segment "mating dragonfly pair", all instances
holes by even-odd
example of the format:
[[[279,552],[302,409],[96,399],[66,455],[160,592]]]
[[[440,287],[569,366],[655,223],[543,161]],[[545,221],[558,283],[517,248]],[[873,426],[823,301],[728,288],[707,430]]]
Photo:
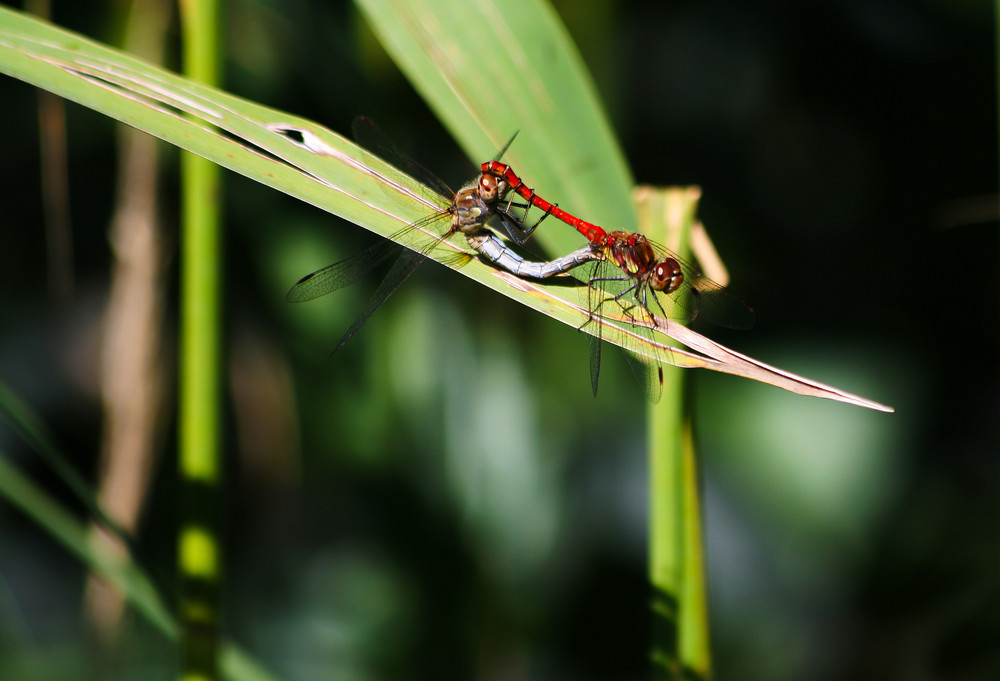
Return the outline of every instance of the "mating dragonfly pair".
[[[398,254],[397,259],[363,311],[334,349],[335,354],[414,271],[434,247],[460,232],[482,259],[521,278],[545,279],[589,266],[584,281],[588,288],[588,318],[581,327],[597,322],[599,334],[591,337],[591,381],[596,396],[600,369],[601,338],[605,329],[604,319],[612,315],[629,320],[639,336],[650,337],[649,327],[661,325],[664,317],[687,323],[697,316],[729,328],[749,328],[753,323],[753,313],[743,302],[668,250],[652,243],[643,234],[607,230],[570,214],[539,196],[519,178],[510,166],[499,161],[513,139],[490,161],[482,164],[480,178],[457,192],[400,152],[370,120],[361,117],[353,123],[355,140],[388,162],[412,174],[450,203],[442,210],[404,228],[404,232],[450,221],[448,229],[415,251],[395,244],[396,234],[364,251],[301,278],[285,296],[289,302],[306,302],[353,283],[371,269]],[[540,223],[551,216],[572,226],[589,241],[586,246],[563,257],[546,261],[529,261],[508,246],[491,228],[500,230],[518,246],[523,246]],[[625,353],[651,401],[656,402],[662,391],[662,369],[651,373],[649,363]],[[531,207],[541,210],[543,215],[530,227],[525,224]],[[640,342],[619,333],[624,347]],[[616,286],[620,289],[608,294],[607,287]],[[619,325],[606,327],[618,333]]]

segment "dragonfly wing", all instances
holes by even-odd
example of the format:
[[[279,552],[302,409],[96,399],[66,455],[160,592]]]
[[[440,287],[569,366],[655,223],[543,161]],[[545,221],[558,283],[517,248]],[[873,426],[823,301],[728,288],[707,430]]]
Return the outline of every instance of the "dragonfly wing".
[[[643,316],[648,309],[641,299],[635,298],[635,302],[629,302],[624,299],[632,294],[636,281],[611,276],[615,268],[605,260],[597,262],[589,281],[590,289],[588,299],[592,322],[599,324],[598,344],[605,333],[614,342],[620,342],[631,372],[643,389],[648,400],[655,404],[661,397],[663,385],[662,363],[665,359],[662,355],[668,351],[662,349],[654,351],[661,357],[657,361],[631,352],[627,349],[632,346],[646,350],[656,347],[654,343],[646,343],[634,337],[632,333],[637,334],[647,341],[654,341],[652,333],[644,323],[633,323],[644,319],[637,320],[634,315]],[[592,345],[591,352],[591,368],[592,382],[596,393],[597,377],[596,372],[599,368],[599,351],[596,355]],[[627,285],[619,291],[605,291],[597,286],[611,284],[616,288]],[[627,334],[626,328],[633,332]]]
[[[587,272],[588,294],[588,309],[590,313],[587,323],[593,323],[598,325],[597,334],[589,336],[590,373],[593,393],[596,399],[598,389],[603,339],[604,325],[600,316],[600,311],[605,301],[603,292],[594,286],[594,282],[605,273],[607,263],[603,261],[597,263]]]
[[[667,318],[685,323],[698,319],[706,320],[718,326],[734,329],[744,330],[753,327],[755,316],[753,310],[740,298],[725,287],[703,275],[699,269],[670,250],[655,242],[650,241],[660,258],[669,256],[678,262],[684,275],[684,284],[677,293],[667,294],[661,292],[654,294],[657,303],[663,307]]]
[[[425,254],[404,248],[372,296],[363,312],[354,322],[330,354],[332,355],[339,351],[357,332],[372,315],[409,277],[426,258]]]
[[[742,330],[750,329],[754,325],[755,317],[754,311],[742,300],[727,289],[705,277],[697,276],[691,283],[691,294],[692,318],[702,317],[719,326],[727,328]]]
[[[663,377],[662,368],[658,365],[654,366],[651,362],[627,350],[622,350],[631,371],[636,380],[643,388],[647,399],[654,404],[658,403],[662,394],[663,384]],[[590,368],[592,388],[596,398],[598,388],[603,340],[603,332],[596,336],[590,335]],[[599,317],[595,322],[599,324],[602,331],[604,326]]]
[[[361,146],[412,177],[442,196],[449,198],[454,197],[455,193],[443,180],[402,151],[375,123],[366,117],[355,118],[352,124],[352,133],[356,142]]]
[[[662,394],[663,384],[663,372],[661,366],[652,364],[647,360],[626,350],[622,350],[635,380],[644,388],[647,399],[654,404],[658,403]]]
[[[295,303],[309,301],[337,290],[353,283],[371,270],[384,262],[397,253],[402,247],[390,241],[382,240],[365,250],[345,259],[327,266],[300,279],[286,294],[285,301]]]
[[[598,390],[602,347],[603,342],[600,336],[588,335],[589,339],[590,371],[591,380],[594,397],[596,398]]]

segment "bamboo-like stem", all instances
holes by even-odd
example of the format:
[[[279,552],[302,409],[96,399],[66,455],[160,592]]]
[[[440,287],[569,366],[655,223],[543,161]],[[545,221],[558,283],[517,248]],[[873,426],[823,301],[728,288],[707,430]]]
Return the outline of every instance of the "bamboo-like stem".
[[[648,409],[648,430],[650,493],[650,578],[653,591],[652,615],[653,623],[652,659],[656,679],[709,678],[711,666],[708,639],[707,603],[697,475],[683,380],[684,371],[667,365],[663,368],[664,398]],[[697,188],[658,190],[642,187],[635,194],[641,231],[654,240],[666,245],[683,256],[687,250],[700,192]]]
[[[49,293],[52,302],[61,305],[72,303],[74,289],[73,237],[70,204],[65,101],[50,92],[41,89],[38,94],[40,155],[47,254],[47,270]],[[25,10],[44,19],[51,20],[51,2],[47,0],[29,0],[25,4]]]
[[[678,638],[679,655],[685,669],[702,679],[709,679],[712,675],[707,580],[705,557],[704,529],[702,519],[701,487],[694,444],[690,414],[686,412],[682,435],[681,465],[683,546],[683,577],[680,598],[680,612]],[[672,370],[679,373],[679,369]]]
[[[219,678],[219,605],[222,575],[221,549],[217,534],[220,492],[221,393],[221,240],[219,210],[219,167],[205,159],[186,153],[182,154],[181,317],[180,343],[179,470],[181,481],[181,519],[178,536],[178,566],[181,588],[181,677],[185,681],[209,681]],[[192,79],[211,85],[218,83],[218,6],[214,1],[181,1],[184,71]]]

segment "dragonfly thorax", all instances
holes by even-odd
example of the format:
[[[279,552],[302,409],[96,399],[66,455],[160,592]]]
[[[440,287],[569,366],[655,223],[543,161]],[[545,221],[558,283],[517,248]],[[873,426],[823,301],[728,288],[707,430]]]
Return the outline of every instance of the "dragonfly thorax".
[[[491,212],[491,206],[481,197],[478,184],[475,186],[467,187],[457,191],[453,204],[449,209],[452,213],[452,229],[467,235],[474,235],[481,231],[487,218]]]
[[[655,249],[643,234],[615,231],[608,234],[602,246],[606,258],[611,261],[626,274],[629,279],[642,279],[652,290],[671,293],[679,289],[684,280],[684,275],[679,263],[676,259],[669,257],[659,260]]]
[[[619,231],[615,231],[608,234],[603,247],[608,258],[630,278],[646,275],[656,264],[656,254],[651,244],[643,235]]]

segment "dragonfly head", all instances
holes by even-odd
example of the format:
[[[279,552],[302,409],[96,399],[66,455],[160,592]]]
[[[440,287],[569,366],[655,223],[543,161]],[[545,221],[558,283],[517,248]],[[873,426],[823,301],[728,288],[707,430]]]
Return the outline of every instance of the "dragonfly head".
[[[668,294],[677,290],[683,282],[684,276],[678,261],[668,256],[664,260],[657,262],[651,273],[649,284],[652,289],[658,291],[662,291]]]
[[[508,190],[508,186],[505,180],[501,177],[485,171],[481,175],[478,184],[478,192],[483,201],[489,204],[493,203],[497,201],[507,194]]]

